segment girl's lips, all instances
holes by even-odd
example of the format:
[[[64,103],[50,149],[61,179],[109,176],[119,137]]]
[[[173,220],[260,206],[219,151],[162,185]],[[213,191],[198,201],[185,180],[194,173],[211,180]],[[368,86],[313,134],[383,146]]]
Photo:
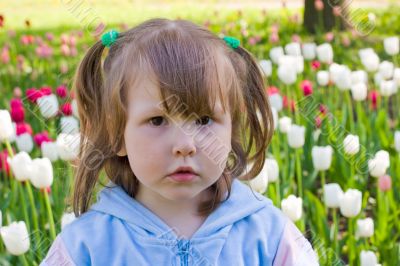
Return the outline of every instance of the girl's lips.
[[[175,173],[168,176],[173,180],[177,182],[189,182],[196,178],[197,175],[196,174],[187,172],[188,173],[183,172],[181,173],[177,172],[179,173]]]

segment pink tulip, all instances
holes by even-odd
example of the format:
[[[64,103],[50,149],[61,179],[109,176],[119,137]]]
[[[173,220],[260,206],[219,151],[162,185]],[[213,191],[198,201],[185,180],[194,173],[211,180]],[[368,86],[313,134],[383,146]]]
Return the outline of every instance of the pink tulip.
[[[318,11],[322,11],[324,8],[324,4],[322,0],[315,0],[314,5],[315,5],[315,9]]]
[[[45,34],[47,40],[51,42],[52,41],[54,40],[54,36],[53,33],[49,32],[47,32],[46,35]]]
[[[334,33],[332,32],[327,32],[325,36],[325,40],[328,42],[331,42],[334,38]]]
[[[2,51],[1,52],[1,57],[0,55],[1,61],[2,63],[6,64],[10,62],[10,58],[9,49],[8,47],[3,47]]]
[[[62,44],[61,49],[61,53],[65,56],[69,56],[71,53],[69,46],[66,44]]]
[[[272,33],[269,37],[269,41],[272,43],[276,43],[279,42],[279,35],[276,33]]]
[[[272,87],[267,88],[267,94],[270,95],[276,94],[278,93],[279,95],[279,89],[274,86],[270,86]]]
[[[384,192],[390,190],[392,185],[391,178],[389,175],[384,175],[380,177],[379,176],[378,183],[379,189]]]
[[[336,16],[340,16],[341,14],[341,7],[339,6],[334,6],[333,9],[333,15]]]
[[[22,91],[19,87],[15,87],[13,91],[13,96],[16,98],[21,98],[22,96]]]

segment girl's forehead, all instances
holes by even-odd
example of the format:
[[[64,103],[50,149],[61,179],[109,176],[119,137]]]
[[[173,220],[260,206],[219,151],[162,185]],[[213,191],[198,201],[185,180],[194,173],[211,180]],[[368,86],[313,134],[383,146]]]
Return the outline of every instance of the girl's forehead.
[[[188,112],[192,113],[199,109],[198,105],[198,101],[187,101],[187,99],[182,99],[181,93],[174,93],[170,91],[166,94],[163,95],[160,87],[154,79],[148,78],[142,78],[133,84],[129,89],[127,100],[128,106],[130,110],[138,114],[153,113],[159,111],[171,113],[172,112],[179,115],[185,116]],[[223,101],[219,95],[215,95],[215,99],[208,99],[206,105],[210,105],[209,108],[212,113],[223,115],[227,111]],[[187,94],[191,94],[189,90]],[[212,97],[211,92],[209,97]],[[203,109],[209,109],[204,107],[203,107]]]

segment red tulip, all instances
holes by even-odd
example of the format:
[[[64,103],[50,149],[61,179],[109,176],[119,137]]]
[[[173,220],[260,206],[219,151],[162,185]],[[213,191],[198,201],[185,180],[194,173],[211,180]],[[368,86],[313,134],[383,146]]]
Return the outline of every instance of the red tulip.
[[[40,92],[42,93],[42,97],[43,96],[51,95],[52,94],[52,90],[51,87],[45,86],[40,88]]]
[[[48,132],[44,131],[41,133],[36,134],[33,138],[36,144],[40,147],[43,142],[50,142],[51,140],[48,135]]]
[[[31,135],[32,135],[33,132],[31,127],[30,124],[29,124],[25,122],[20,122],[22,123],[17,123],[16,126],[16,135],[18,136],[22,134],[27,133]]]
[[[10,167],[7,160],[8,156],[8,152],[5,150],[0,152],[0,171],[5,171],[7,174],[8,176],[10,173]]]
[[[322,0],[315,0],[314,5],[315,5],[315,9],[318,11],[322,11],[324,8],[324,4]]]
[[[15,98],[10,100],[10,105],[11,109],[23,106],[22,100],[18,98]]]
[[[315,60],[311,62],[311,66],[313,70],[318,70],[320,68],[321,64],[318,60]]]
[[[279,93],[279,89],[274,86],[270,86],[272,87],[267,88],[267,91],[268,95],[272,95],[278,93]]]
[[[369,98],[371,102],[371,109],[376,110],[377,108],[377,103],[379,96],[379,92],[375,90],[371,90],[369,94]]]
[[[42,92],[38,90],[35,88],[31,88],[26,90],[26,95],[29,101],[34,102],[32,103],[36,103],[37,99],[43,96]]]
[[[301,88],[303,92],[303,95],[306,96],[311,95],[313,93],[313,89],[312,84],[309,80],[303,80],[300,85]]]
[[[66,104],[62,105],[61,110],[62,113],[67,116],[72,115],[72,107],[70,103],[64,103]]]
[[[67,87],[65,85],[61,85],[57,87],[56,90],[56,94],[61,98],[65,98],[67,95]]]
[[[25,113],[23,106],[17,106],[13,108],[12,107],[10,113],[11,117],[14,122],[19,123],[24,121]]]

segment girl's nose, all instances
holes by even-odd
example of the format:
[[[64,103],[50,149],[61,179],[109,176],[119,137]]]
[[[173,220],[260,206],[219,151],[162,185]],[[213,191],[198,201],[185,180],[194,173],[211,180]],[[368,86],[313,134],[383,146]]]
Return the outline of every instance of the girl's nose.
[[[193,156],[196,152],[197,151],[193,137],[189,134],[181,129],[179,130],[178,128],[179,133],[174,135],[174,142],[172,151],[174,156],[185,156],[183,157],[189,156]]]

